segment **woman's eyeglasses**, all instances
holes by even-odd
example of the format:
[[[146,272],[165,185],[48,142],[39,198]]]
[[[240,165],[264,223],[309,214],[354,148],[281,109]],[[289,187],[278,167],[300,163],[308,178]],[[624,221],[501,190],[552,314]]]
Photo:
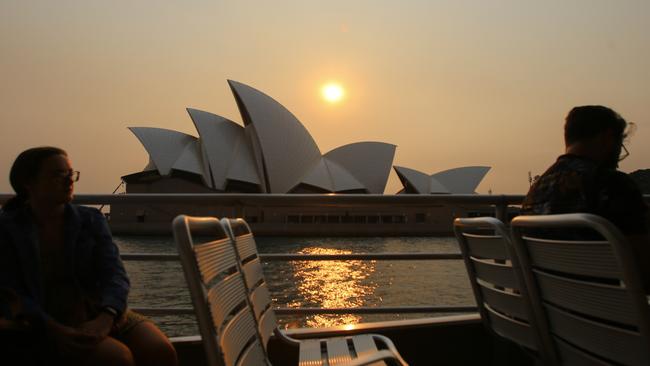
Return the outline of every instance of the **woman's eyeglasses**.
[[[69,180],[73,182],[75,182],[79,181],[80,176],[80,172],[78,171],[70,171],[68,172],[60,172],[55,174],[54,177],[59,180],[64,181]]]

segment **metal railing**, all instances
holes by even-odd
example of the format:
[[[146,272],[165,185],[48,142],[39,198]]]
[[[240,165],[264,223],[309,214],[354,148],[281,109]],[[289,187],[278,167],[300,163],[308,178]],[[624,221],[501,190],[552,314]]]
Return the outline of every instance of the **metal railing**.
[[[321,261],[374,260],[461,260],[463,256],[459,253],[367,253],[345,254],[292,254],[278,253],[276,254],[259,254],[260,260],[264,262],[275,261]],[[302,315],[325,314],[383,314],[432,313],[462,313],[478,311],[476,306],[383,306],[381,307],[327,308],[303,307],[296,308],[280,307],[274,307],[275,313],[279,315]],[[141,307],[134,307],[133,309],[147,315],[184,315],[195,314],[192,307],[171,307],[163,308]],[[130,253],[120,255],[124,261],[179,261],[179,256],[175,254],[161,254]]]
[[[415,194],[391,195],[369,194],[225,194],[221,193],[213,194],[201,194],[189,193],[184,194],[79,194],[75,196],[74,203],[78,204],[93,205],[130,204],[176,204],[238,206],[246,207],[271,206],[312,207],[316,205],[342,207],[382,205],[398,205],[418,207],[439,205],[470,204],[494,207],[496,217],[505,220],[508,206],[521,204],[524,195],[489,195],[467,194],[441,194],[421,195]],[[14,195],[11,194],[0,194],[0,205]]]
[[[497,218],[506,221],[509,205],[519,205],[523,201],[524,195],[476,195],[472,194],[406,195],[342,194],[165,194],[121,194],[117,195],[99,194],[80,194],[75,196],[74,203],[89,205],[134,204],[176,204],[242,206],[278,206],[311,207],[315,205],[345,207],[381,205],[389,204],[393,205],[422,207],[438,205],[469,204],[493,207]],[[277,253],[279,254],[261,254],[260,258],[264,261],[365,260],[462,260],[460,253],[368,253],[327,255],[293,254]],[[397,313],[451,313],[476,311],[476,306],[400,306],[396,307],[317,308],[275,308],[276,313],[284,315],[329,314],[374,314]],[[151,261],[178,261],[178,256],[173,254],[146,254],[134,253],[121,255],[124,260]],[[137,309],[149,315],[166,315],[193,314],[193,308],[146,308],[142,307]],[[0,194],[0,206],[10,198],[12,194]],[[645,200],[650,201],[650,195],[644,195]]]

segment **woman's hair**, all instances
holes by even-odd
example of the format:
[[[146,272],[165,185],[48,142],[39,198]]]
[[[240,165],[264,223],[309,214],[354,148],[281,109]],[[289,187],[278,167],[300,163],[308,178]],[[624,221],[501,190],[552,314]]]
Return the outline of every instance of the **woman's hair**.
[[[3,205],[2,210],[9,211],[17,209],[23,206],[28,201],[28,193],[26,185],[34,181],[40,172],[43,162],[50,157],[57,155],[62,155],[67,156],[66,152],[58,147],[39,147],[31,148],[20,153],[14,162],[11,168],[9,177],[10,183],[16,194]]]

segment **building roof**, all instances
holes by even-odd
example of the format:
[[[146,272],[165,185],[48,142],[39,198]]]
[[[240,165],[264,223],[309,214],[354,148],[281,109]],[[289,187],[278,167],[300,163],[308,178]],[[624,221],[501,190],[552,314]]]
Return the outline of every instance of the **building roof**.
[[[484,166],[472,166],[456,168],[439,172],[431,175],[412,169],[404,167],[395,166],[394,169],[403,185],[404,186],[403,193],[429,194],[473,194],[484,177],[490,169],[490,167]]]
[[[172,170],[178,170],[193,173],[201,176],[207,186],[209,182],[209,175],[204,166],[198,139],[193,136],[176,131],[167,129],[146,127],[129,127],[130,131],[135,134],[144,146],[150,157],[150,161],[145,170],[149,170],[154,166],[161,176],[169,176]]]
[[[244,127],[232,121],[218,115],[195,109],[188,108],[187,110],[201,138],[201,153],[210,173],[212,185],[210,187],[222,190],[226,188],[227,179],[235,179],[256,184],[260,183],[252,155],[252,151],[242,146],[247,144]]]
[[[372,194],[380,194],[384,192],[389,175],[396,149],[396,145],[380,142],[357,142],[336,148],[323,155],[328,161],[336,163],[340,166],[348,171]]]
[[[321,157],[320,151],[312,137],[304,126],[289,110],[269,96],[256,89],[236,81],[228,80],[246,127],[255,131],[254,136],[250,141],[254,146],[253,150],[258,152],[263,162],[263,170],[267,180],[266,184],[268,192],[287,192],[300,183],[300,179]]]
[[[227,190],[229,181],[245,182],[259,186],[259,192],[276,193],[288,193],[305,186],[313,187],[329,192],[363,191],[369,193],[383,193],[395,153],[396,145],[379,142],[361,142],[344,145],[323,155],[314,140],[305,127],[288,109],[266,94],[245,84],[229,80],[230,86],[241,114],[243,126],[218,115],[195,109],[187,109],[198,133],[198,138],[179,132],[155,128],[137,127],[130,129],[142,143],[149,154],[152,163],[147,167],[157,169],[161,176],[168,176],[173,169],[201,175],[206,186],[221,191]]]

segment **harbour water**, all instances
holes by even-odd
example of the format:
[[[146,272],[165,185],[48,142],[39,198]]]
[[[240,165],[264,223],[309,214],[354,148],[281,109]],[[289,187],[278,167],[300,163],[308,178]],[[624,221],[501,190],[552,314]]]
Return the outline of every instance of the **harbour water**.
[[[264,264],[265,275],[276,307],[319,307],[475,305],[463,262],[459,260],[436,260],[391,261],[313,261],[269,262]],[[264,237],[256,239],[259,253],[337,254],[397,252],[458,253],[459,249],[454,238],[422,237],[330,238],[297,238]],[[132,307],[188,307],[192,306],[179,262],[154,262],[126,261],[126,265],[132,284],[129,302]],[[386,314],[354,315],[316,315],[280,317],[280,321],[285,327],[326,326],[356,323],[367,321],[390,320],[441,315],[437,314]],[[122,253],[177,253],[172,237],[133,237],[119,236],[114,238]],[[152,317],[169,336],[177,336],[198,334],[193,315]]]

